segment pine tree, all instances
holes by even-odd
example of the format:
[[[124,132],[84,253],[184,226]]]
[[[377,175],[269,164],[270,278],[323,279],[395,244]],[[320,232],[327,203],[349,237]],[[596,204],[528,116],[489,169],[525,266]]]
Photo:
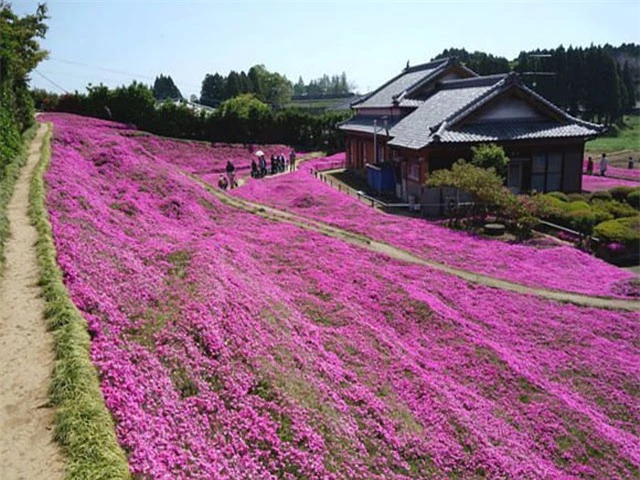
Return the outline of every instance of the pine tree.
[[[226,82],[224,77],[217,73],[213,74],[206,74],[202,84],[200,102],[204,105],[216,107],[223,101],[226,99]]]

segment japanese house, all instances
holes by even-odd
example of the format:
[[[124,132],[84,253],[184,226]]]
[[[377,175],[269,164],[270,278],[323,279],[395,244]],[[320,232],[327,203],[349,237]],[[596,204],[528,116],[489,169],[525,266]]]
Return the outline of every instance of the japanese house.
[[[356,115],[339,126],[346,136],[347,167],[364,172],[368,164],[393,164],[397,196],[406,200],[412,195],[419,197],[430,171],[450,167],[458,158],[471,159],[471,146],[483,143],[501,144],[509,158],[507,185],[516,193],[530,190],[574,192],[582,191],[581,175],[585,141],[601,133],[603,127],[573,117],[524,85],[516,73],[485,76],[479,76],[452,57],[408,68],[374,91],[352,104]]]

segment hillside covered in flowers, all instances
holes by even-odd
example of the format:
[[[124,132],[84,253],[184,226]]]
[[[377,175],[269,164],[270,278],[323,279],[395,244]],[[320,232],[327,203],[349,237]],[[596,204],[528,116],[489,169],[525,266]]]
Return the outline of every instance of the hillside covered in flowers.
[[[116,432],[135,478],[330,479],[490,478],[495,479],[629,479],[640,475],[640,326],[637,313],[580,307],[473,284],[422,265],[408,264],[288,223],[273,221],[224,203],[190,176],[210,181],[230,159],[247,169],[252,155],[244,146],[194,144],[140,135],[120,124],[66,115],[47,114],[41,120],[53,123],[52,162],[46,175],[47,201],[58,258],[66,285],[90,327],[92,360],[100,375],[103,396],[116,424]],[[253,182],[237,190],[239,196],[261,201],[403,246],[417,255],[528,285],[616,297],[615,284],[628,280],[629,274],[586,256],[492,243],[454,233],[428,224],[419,234],[403,220],[362,208],[316,184],[307,171],[296,174],[305,192],[284,182],[290,175]],[[600,289],[585,276],[585,264],[600,281]],[[285,147],[255,146],[269,154]]]

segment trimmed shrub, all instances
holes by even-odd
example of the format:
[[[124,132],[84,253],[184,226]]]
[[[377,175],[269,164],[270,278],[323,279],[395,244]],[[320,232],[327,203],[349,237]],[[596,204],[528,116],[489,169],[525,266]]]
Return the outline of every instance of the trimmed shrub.
[[[594,192],[589,195],[589,201],[592,201],[597,199],[600,200],[610,200],[612,199],[612,195],[609,191],[603,190],[605,191],[598,191]]]
[[[580,193],[571,193],[566,196],[568,197],[570,201],[583,201],[586,199],[586,195],[584,195]]]
[[[621,202],[625,202],[629,194],[634,191],[635,187],[623,186],[618,186],[608,190],[612,197],[614,199]]]
[[[627,203],[637,210],[640,210],[640,189],[636,189],[627,195]]]
[[[567,194],[566,194],[562,192],[551,192],[546,194],[544,194],[548,197],[554,198],[560,200],[564,202],[569,202],[570,200]]]
[[[590,205],[585,201],[583,200],[579,200],[581,201],[573,201],[568,204],[566,208],[567,211],[570,212],[579,211],[583,210],[590,211],[591,209]]]
[[[640,215],[634,217],[630,217],[606,221],[599,224],[594,228],[594,235],[604,242],[611,243],[621,243],[633,251],[637,251],[640,247]]]
[[[593,231],[593,229],[596,224],[596,216],[590,209],[581,209],[579,210],[575,210],[568,212],[565,218],[569,221],[569,227],[585,235],[590,235]]]
[[[635,209],[626,203],[614,200],[609,201],[595,200],[592,205],[593,209],[604,211],[610,214],[615,218],[619,218],[630,217],[637,215],[638,213]]]

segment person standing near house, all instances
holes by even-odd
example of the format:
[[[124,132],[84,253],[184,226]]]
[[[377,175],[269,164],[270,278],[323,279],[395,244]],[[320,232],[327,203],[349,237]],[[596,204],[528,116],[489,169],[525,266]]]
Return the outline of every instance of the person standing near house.
[[[599,167],[600,173],[601,176],[605,176],[608,165],[608,161],[607,157],[605,153],[603,153],[601,158]]]
[[[289,155],[289,170],[291,171],[295,171],[296,155],[294,150],[292,149]]]
[[[229,188],[233,188],[238,185],[236,185],[234,175],[235,167],[231,161],[229,160],[227,163],[226,168],[226,172],[228,180]]]
[[[587,165],[586,174],[591,175],[593,174],[594,164],[593,160],[591,156],[588,157]]]

